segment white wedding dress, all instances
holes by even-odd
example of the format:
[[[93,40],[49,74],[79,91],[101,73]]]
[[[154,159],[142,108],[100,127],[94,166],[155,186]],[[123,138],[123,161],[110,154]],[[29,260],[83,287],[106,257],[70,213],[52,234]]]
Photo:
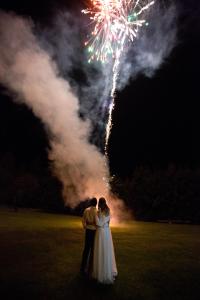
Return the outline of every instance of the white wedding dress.
[[[96,218],[96,222],[97,228],[95,236],[94,248],[93,265],[93,272],[92,277],[94,278],[101,283],[110,284],[114,282],[115,278],[117,275],[117,270],[115,257],[113,244],[111,231],[109,225],[110,220],[110,216],[109,215],[107,216],[100,212],[99,212],[97,217]]]

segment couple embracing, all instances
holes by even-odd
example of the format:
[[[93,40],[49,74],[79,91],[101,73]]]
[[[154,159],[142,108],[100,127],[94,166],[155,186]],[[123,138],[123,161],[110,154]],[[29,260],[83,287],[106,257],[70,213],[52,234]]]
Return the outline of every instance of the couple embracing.
[[[90,206],[86,208],[83,214],[83,226],[85,230],[85,244],[82,257],[81,269],[81,273],[89,276],[101,283],[108,284],[112,284],[117,276],[117,269],[112,238],[111,231],[109,226],[110,222],[110,210],[106,202],[105,198],[100,198],[98,204],[98,212],[96,208],[97,202],[97,198],[92,198],[90,201]]]

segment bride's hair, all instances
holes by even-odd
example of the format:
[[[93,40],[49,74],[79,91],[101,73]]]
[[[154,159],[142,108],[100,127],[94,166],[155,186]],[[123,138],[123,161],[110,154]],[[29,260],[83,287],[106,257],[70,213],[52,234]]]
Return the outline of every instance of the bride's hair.
[[[99,200],[98,204],[98,208],[104,213],[105,213],[106,217],[107,216],[110,214],[110,210],[106,203],[106,202],[105,198],[101,197]]]

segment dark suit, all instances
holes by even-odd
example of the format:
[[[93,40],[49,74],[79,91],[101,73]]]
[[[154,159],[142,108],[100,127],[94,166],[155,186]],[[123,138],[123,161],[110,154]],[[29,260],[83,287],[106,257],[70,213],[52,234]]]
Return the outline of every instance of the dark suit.
[[[83,225],[85,229],[85,239],[84,248],[82,256],[81,268],[80,269],[81,273],[89,273],[91,270],[92,266],[93,254],[94,242],[96,230],[95,220],[96,212],[96,208],[94,207],[89,207],[84,211],[83,218]]]

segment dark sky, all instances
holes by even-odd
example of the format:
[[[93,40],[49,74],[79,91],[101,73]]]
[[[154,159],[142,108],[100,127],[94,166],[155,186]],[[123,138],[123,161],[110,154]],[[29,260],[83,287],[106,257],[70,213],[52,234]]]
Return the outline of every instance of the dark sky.
[[[196,167],[200,166],[200,116],[199,102],[200,36],[200,1],[196,0],[178,1],[180,12],[178,23],[178,42],[176,47],[158,72],[151,79],[141,76],[127,86],[123,91],[117,94],[115,109],[113,115],[113,126],[109,144],[109,156],[111,173],[126,175],[131,174],[136,166],[143,164],[155,167],[164,167],[171,163],[179,165]],[[1,125],[0,132],[1,144],[0,153],[13,152],[19,162],[26,164],[30,160],[34,160],[36,156],[44,157],[47,140],[40,121],[33,116],[24,106],[15,105],[9,97],[1,94],[0,113],[0,121]],[[57,10],[71,7],[70,1],[42,0],[37,5],[35,1],[7,0],[1,1],[0,8],[7,10],[13,10],[20,14],[30,16],[35,20],[46,24]],[[78,10],[80,3],[84,6],[85,1],[72,1]]]
[[[164,167],[171,163],[183,166],[190,166],[194,167],[199,166],[200,160],[200,117],[199,98],[200,40],[200,3],[197,1],[181,1],[181,9],[178,21],[178,39],[176,47],[166,61],[152,79],[141,76],[122,91],[117,98],[113,119],[114,124],[110,144],[111,169],[114,173],[127,174],[132,172],[134,166],[142,164],[148,165],[152,167]]]

